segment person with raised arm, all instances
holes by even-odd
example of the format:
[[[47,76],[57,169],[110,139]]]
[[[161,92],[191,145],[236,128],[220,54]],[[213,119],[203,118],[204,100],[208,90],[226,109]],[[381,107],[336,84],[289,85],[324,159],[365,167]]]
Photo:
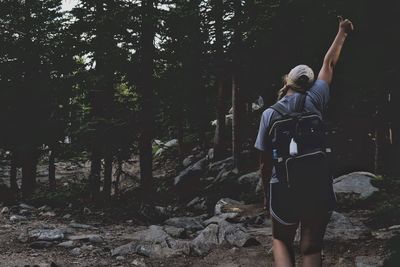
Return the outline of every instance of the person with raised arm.
[[[325,57],[317,78],[314,82],[314,71],[306,65],[299,65],[295,67],[284,77],[283,86],[279,91],[277,103],[263,112],[257,137],[255,147],[261,151],[260,162],[260,167],[265,197],[264,203],[267,216],[271,215],[273,242],[273,251],[275,266],[282,267],[288,267],[295,266],[295,257],[293,247],[293,243],[297,228],[301,224],[300,239],[300,249],[302,256],[302,267],[322,266],[321,254],[325,231],[336,203],[331,180],[325,183],[317,181],[309,186],[305,181],[312,181],[306,177],[290,177],[289,171],[292,167],[288,162],[296,163],[296,159],[300,159],[294,168],[301,168],[301,164],[309,164],[305,159],[310,155],[310,162],[321,159],[315,156],[325,155],[328,149],[324,148],[319,149],[320,144],[313,144],[310,138],[305,138],[306,134],[295,134],[286,141],[291,144],[275,144],[280,140],[285,139],[284,135],[291,133],[288,129],[280,136],[281,126],[291,119],[296,119],[291,114],[300,112],[310,114],[307,118],[318,117],[322,122],[329,98],[329,92],[335,66],[338,61],[342,48],[349,33],[355,30],[350,20],[339,17],[339,26],[337,34]],[[304,176],[320,173],[317,169],[322,170],[319,164],[309,165],[306,170],[298,172]],[[303,188],[300,197],[293,193],[300,183]],[[319,130],[317,126],[308,128],[310,136]],[[296,195],[298,201],[293,201],[293,195]],[[293,183],[295,188],[289,186]],[[296,132],[299,124],[297,121]],[[303,192],[314,192],[307,194]],[[290,118],[285,120],[281,118]]]

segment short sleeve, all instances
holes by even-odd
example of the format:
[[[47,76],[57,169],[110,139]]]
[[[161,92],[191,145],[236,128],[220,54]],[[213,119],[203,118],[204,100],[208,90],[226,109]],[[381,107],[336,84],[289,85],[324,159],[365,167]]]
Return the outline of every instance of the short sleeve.
[[[254,147],[258,149],[258,150],[265,151],[271,148],[271,146],[270,141],[269,143],[266,137],[265,139],[267,132],[267,130],[271,121],[274,110],[270,108],[267,108],[263,113],[261,117],[260,124],[256,140]]]
[[[328,101],[329,101],[329,85],[323,80],[316,80],[313,86],[312,86],[308,92],[308,95],[311,99],[314,106],[322,113],[326,109]]]

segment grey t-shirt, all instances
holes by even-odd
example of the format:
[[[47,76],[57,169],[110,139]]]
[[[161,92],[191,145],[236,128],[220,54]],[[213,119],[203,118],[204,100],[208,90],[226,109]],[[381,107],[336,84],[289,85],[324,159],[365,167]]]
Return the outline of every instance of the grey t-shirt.
[[[304,107],[305,111],[310,112],[317,114],[323,119],[324,111],[326,109],[329,98],[329,87],[327,83],[323,80],[316,80],[312,87],[307,91]],[[266,136],[266,132],[271,122],[278,118],[279,114],[274,110],[268,107],[263,113],[260,122],[257,138],[255,144],[255,148],[262,151],[266,151],[271,149],[271,145]],[[284,97],[278,102],[290,111],[294,111],[295,109],[296,99],[299,97],[300,93],[295,93]],[[274,172],[272,178],[274,178]]]

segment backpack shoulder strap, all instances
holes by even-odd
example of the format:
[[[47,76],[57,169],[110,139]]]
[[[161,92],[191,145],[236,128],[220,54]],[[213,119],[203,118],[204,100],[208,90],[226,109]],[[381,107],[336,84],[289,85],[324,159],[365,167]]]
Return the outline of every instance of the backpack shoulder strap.
[[[275,103],[275,104],[270,107],[272,109],[279,113],[280,116],[283,117],[288,114],[289,114],[288,110],[282,105],[278,102]]]
[[[296,100],[295,107],[295,111],[299,113],[305,112],[304,111],[304,109],[306,97],[307,93],[306,92],[302,93],[300,91],[300,95]]]

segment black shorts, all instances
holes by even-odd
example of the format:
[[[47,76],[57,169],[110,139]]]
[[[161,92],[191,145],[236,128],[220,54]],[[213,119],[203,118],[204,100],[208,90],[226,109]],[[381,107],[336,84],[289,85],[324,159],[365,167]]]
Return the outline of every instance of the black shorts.
[[[279,223],[286,225],[293,225],[298,223],[301,217],[311,214],[327,211],[335,210],[337,203],[335,194],[333,190],[333,179],[328,179],[311,185],[304,183],[304,186],[288,186],[288,184],[284,182],[276,182],[270,184],[270,213]]]

